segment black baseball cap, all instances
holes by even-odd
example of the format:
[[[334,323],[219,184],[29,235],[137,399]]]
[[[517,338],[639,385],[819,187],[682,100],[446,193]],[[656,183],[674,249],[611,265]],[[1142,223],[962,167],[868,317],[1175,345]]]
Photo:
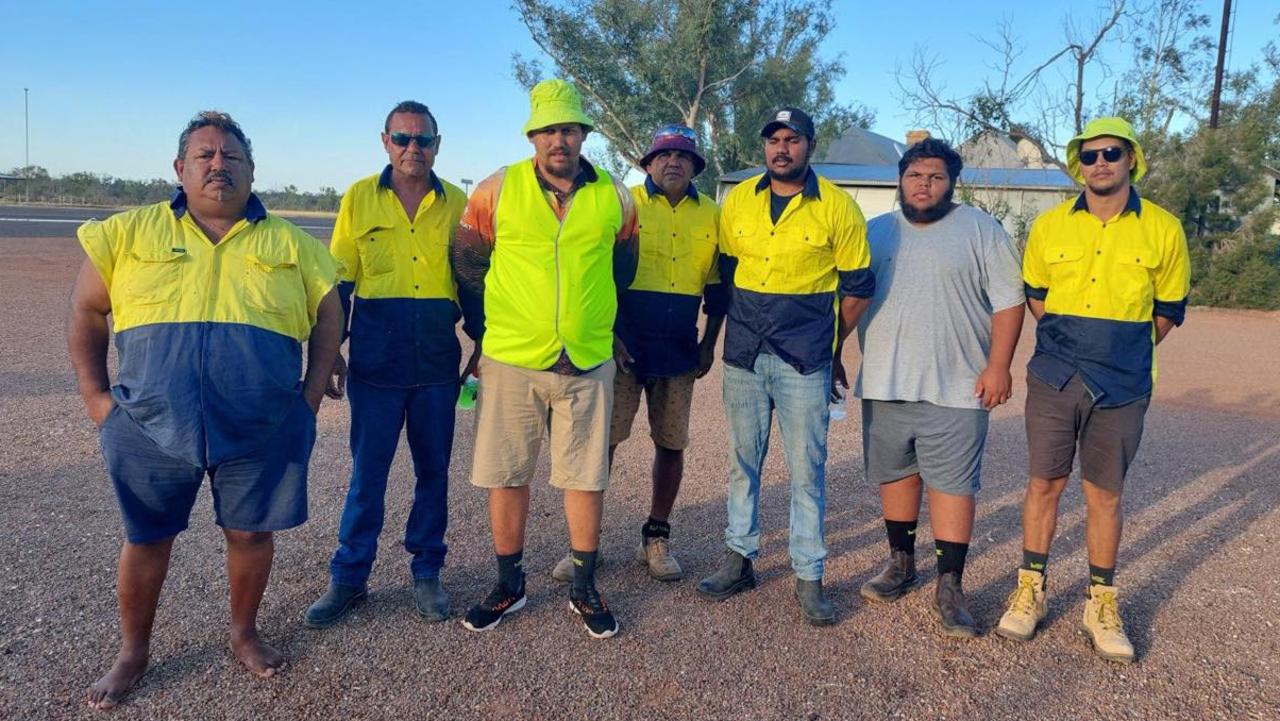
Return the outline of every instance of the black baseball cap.
[[[812,118],[805,111],[792,107],[783,107],[772,112],[766,121],[761,132],[761,137],[767,138],[780,127],[786,127],[811,139],[815,138],[815,130]]]

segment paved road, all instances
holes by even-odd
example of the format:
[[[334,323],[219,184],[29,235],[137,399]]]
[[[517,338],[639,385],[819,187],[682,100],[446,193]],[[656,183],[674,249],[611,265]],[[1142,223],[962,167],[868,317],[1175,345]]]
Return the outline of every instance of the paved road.
[[[75,228],[87,220],[105,218],[116,213],[121,209],[0,204],[0,238],[64,238],[74,234]],[[332,217],[297,216],[286,213],[279,214],[318,238],[326,241],[332,233],[333,221]]]

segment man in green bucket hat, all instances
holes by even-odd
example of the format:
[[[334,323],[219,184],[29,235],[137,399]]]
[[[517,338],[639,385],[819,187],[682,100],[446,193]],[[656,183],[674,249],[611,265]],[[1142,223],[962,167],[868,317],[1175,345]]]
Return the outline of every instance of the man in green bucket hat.
[[[534,148],[533,157],[500,169],[477,186],[461,221],[450,256],[461,294],[483,299],[486,323],[482,339],[472,484],[487,489],[499,578],[490,595],[470,610],[462,623],[472,631],[487,631],[526,603],[523,552],[531,483],[543,435],[550,435],[550,484],[563,490],[573,566],[570,606],[593,638],[607,638],[619,631],[616,619],[594,585],[603,494],[609,478],[609,435],[615,374],[614,332],[618,290],[629,287],[636,270],[636,210],[627,187],[580,156],[582,144],[592,126],[576,89],[564,80],[546,80],[531,89],[531,114],[523,129]]]
[[[997,634],[1016,640],[1030,640],[1046,612],[1045,572],[1060,498],[1078,454],[1087,513],[1085,530],[1090,580],[1082,624],[1097,653],[1110,661],[1131,662],[1135,656],[1118,611],[1115,568],[1122,527],[1121,498],[1125,476],[1139,445],[1156,375],[1155,346],[1184,319],[1190,274],[1187,243],[1178,217],[1140,197],[1132,185],[1147,171],[1143,150],[1128,122],[1118,117],[1094,119],[1067,146],[1068,172],[1085,187],[1081,195],[1041,214],[1032,225],[1022,264],[1028,306],[1038,322],[1035,353],[1028,365],[1026,417],[1031,474],[1023,510],[1024,559]]]

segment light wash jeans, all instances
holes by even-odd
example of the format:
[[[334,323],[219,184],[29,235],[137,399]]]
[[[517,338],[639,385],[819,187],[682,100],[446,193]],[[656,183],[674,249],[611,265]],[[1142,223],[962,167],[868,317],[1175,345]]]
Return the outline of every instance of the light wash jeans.
[[[795,575],[802,580],[821,580],[827,551],[824,540],[825,498],[825,466],[827,455],[828,405],[831,377],[831,365],[804,376],[777,356],[760,353],[754,363],[754,372],[727,365],[724,369],[723,397],[729,428],[731,450],[728,496],[728,523],[725,534],[726,546],[752,560],[759,555],[760,530],[758,522],[761,473],[768,447],[773,410],[777,411],[790,480],[790,555]]]

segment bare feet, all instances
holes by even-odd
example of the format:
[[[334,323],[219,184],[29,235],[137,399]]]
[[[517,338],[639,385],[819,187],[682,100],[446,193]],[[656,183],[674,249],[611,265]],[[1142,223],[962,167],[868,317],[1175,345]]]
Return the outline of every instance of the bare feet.
[[[110,670],[93,684],[88,691],[87,700],[89,707],[100,710],[108,710],[118,705],[131,688],[140,680],[148,665],[148,659],[145,653],[139,655],[131,654],[121,651]]]
[[[232,635],[231,648],[236,658],[247,667],[250,672],[262,678],[269,678],[273,676],[285,666],[285,659],[278,651],[262,642],[256,631],[253,630],[241,636]]]

